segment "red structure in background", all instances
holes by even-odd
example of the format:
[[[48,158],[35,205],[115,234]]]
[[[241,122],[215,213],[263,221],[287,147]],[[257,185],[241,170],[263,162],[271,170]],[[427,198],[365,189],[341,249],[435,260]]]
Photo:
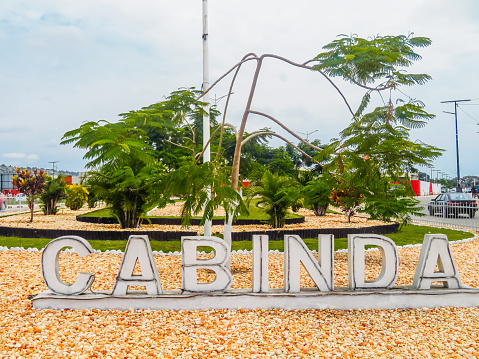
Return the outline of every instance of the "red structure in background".
[[[411,180],[410,183],[414,193],[411,193],[411,195],[418,196],[424,196],[437,194],[441,193],[441,185],[436,183],[429,182],[417,180]],[[389,183],[393,184],[393,180]],[[398,182],[395,183],[398,184]]]
[[[421,188],[420,181],[418,180],[411,180],[411,184],[412,188],[414,191],[416,196],[419,196],[421,192],[420,191],[420,186]]]
[[[411,185],[414,191],[416,196],[420,196],[440,194],[441,192],[441,184],[417,180],[411,180]]]

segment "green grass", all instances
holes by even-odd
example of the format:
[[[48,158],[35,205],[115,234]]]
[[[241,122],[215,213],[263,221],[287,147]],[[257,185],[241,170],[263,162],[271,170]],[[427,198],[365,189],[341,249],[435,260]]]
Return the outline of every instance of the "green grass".
[[[423,226],[409,225],[404,227],[400,232],[385,235],[390,238],[399,246],[403,246],[407,244],[415,244],[422,243],[425,234],[445,234],[450,241],[455,241],[473,237],[472,233],[459,230],[446,229]],[[13,247],[36,248],[40,249],[45,247],[52,239],[41,239],[10,237],[0,237],[0,246]],[[93,248],[101,251],[110,250],[125,250],[127,240],[117,241],[107,241],[91,240],[90,242]],[[152,250],[165,252],[176,251],[180,251],[180,240],[168,241],[156,241],[152,240],[151,243]],[[232,250],[252,250],[252,241],[234,241],[232,245]],[[347,238],[335,238],[335,250],[343,249],[347,248]],[[283,251],[284,249],[283,241],[269,241],[269,249]],[[318,248],[317,238],[302,239],[311,250]]]
[[[238,219],[246,219],[263,220],[265,221],[269,219],[268,215],[260,208],[256,206],[259,199],[253,199],[250,204],[249,208],[250,216],[239,216]],[[104,208],[102,209],[93,211],[81,215],[81,217],[113,217],[109,208]],[[289,213],[285,218],[300,218],[301,216],[293,213]],[[146,218],[175,218],[177,217],[171,216],[150,216]],[[218,216],[214,216],[213,219],[224,219],[224,217]],[[195,218],[200,218],[202,217],[196,216]]]

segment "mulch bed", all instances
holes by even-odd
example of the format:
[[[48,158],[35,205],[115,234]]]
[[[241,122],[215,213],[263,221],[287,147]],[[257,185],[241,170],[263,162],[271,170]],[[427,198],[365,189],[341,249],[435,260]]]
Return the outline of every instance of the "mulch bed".
[[[181,225],[155,224],[144,224],[136,229],[121,229],[119,224],[91,223],[77,221],[77,216],[92,210],[83,208],[77,211],[72,211],[68,209],[63,209],[54,216],[46,216],[39,212],[35,212],[33,224],[29,222],[30,217],[29,213],[0,218],[0,236],[15,236],[27,238],[56,238],[63,235],[79,235],[86,239],[111,240],[126,240],[130,234],[147,234],[152,240],[176,240],[184,236],[199,235],[203,234],[203,227],[196,224],[184,229]],[[271,240],[282,240],[285,234],[297,234],[304,238],[313,238],[320,234],[332,234],[337,238],[344,238],[351,233],[366,233],[387,234],[397,231],[397,224],[388,224],[378,221],[369,221],[365,217],[353,216],[349,224],[345,215],[329,213],[325,216],[318,217],[310,210],[302,209],[297,213],[304,217],[303,223],[287,224],[281,229],[273,229],[266,224],[236,225],[232,227],[232,240],[251,240],[253,234],[264,234],[269,235]],[[171,204],[164,208],[154,210],[150,215],[159,216],[179,216],[181,212],[181,204]],[[221,235],[223,231],[223,225],[212,225],[212,232]],[[215,215],[225,215],[221,211],[217,211]]]

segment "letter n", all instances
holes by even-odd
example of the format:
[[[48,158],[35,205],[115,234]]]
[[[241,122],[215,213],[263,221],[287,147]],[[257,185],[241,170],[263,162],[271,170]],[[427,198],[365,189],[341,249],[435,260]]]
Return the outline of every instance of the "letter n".
[[[432,282],[442,282],[445,288],[459,288],[463,287],[461,284],[458,271],[448,241],[447,236],[442,234],[426,234],[423,243],[412,286],[413,289],[430,289]],[[437,264],[438,270],[435,270]]]
[[[149,295],[155,295],[162,294],[161,286],[156,265],[151,248],[149,240],[147,235],[130,235],[122,260],[112,295],[125,295],[129,286],[133,285],[138,286],[145,286],[146,290]],[[135,275],[134,271],[137,262],[141,270],[141,275]]]
[[[318,235],[319,262],[317,262],[312,254],[307,247],[303,240],[298,235],[284,235],[284,246],[285,257],[284,266],[285,292],[300,292],[300,274],[301,262],[309,274],[319,290],[324,291],[332,291],[334,288],[334,261],[333,257],[334,243],[334,237],[331,235]]]

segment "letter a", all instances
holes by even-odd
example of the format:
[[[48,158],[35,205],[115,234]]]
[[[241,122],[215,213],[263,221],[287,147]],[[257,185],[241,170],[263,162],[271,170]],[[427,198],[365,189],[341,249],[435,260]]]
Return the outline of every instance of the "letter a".
[[[141,286],[146,286],[146,290],[149,295],[155,295],[162,294],[161,286],[156,265],[151,248],[149,240],[147,235],[131,235],[129,238],[117,277],[112,295],[125,295],[127,292],[128,286],[132,285]],[[133,274],[136,263],[139,264],[141,271],[141,275],[137,275]]]
[[[418,263],[412,285],[412,289],[430,289],[432,282],[442,282],[444,287],[453,289],[462,288],[457,268],[449,244],[447,236],[442,234],[426,234],[422,246]],[[438,271],[434,271],[437,263]]]

